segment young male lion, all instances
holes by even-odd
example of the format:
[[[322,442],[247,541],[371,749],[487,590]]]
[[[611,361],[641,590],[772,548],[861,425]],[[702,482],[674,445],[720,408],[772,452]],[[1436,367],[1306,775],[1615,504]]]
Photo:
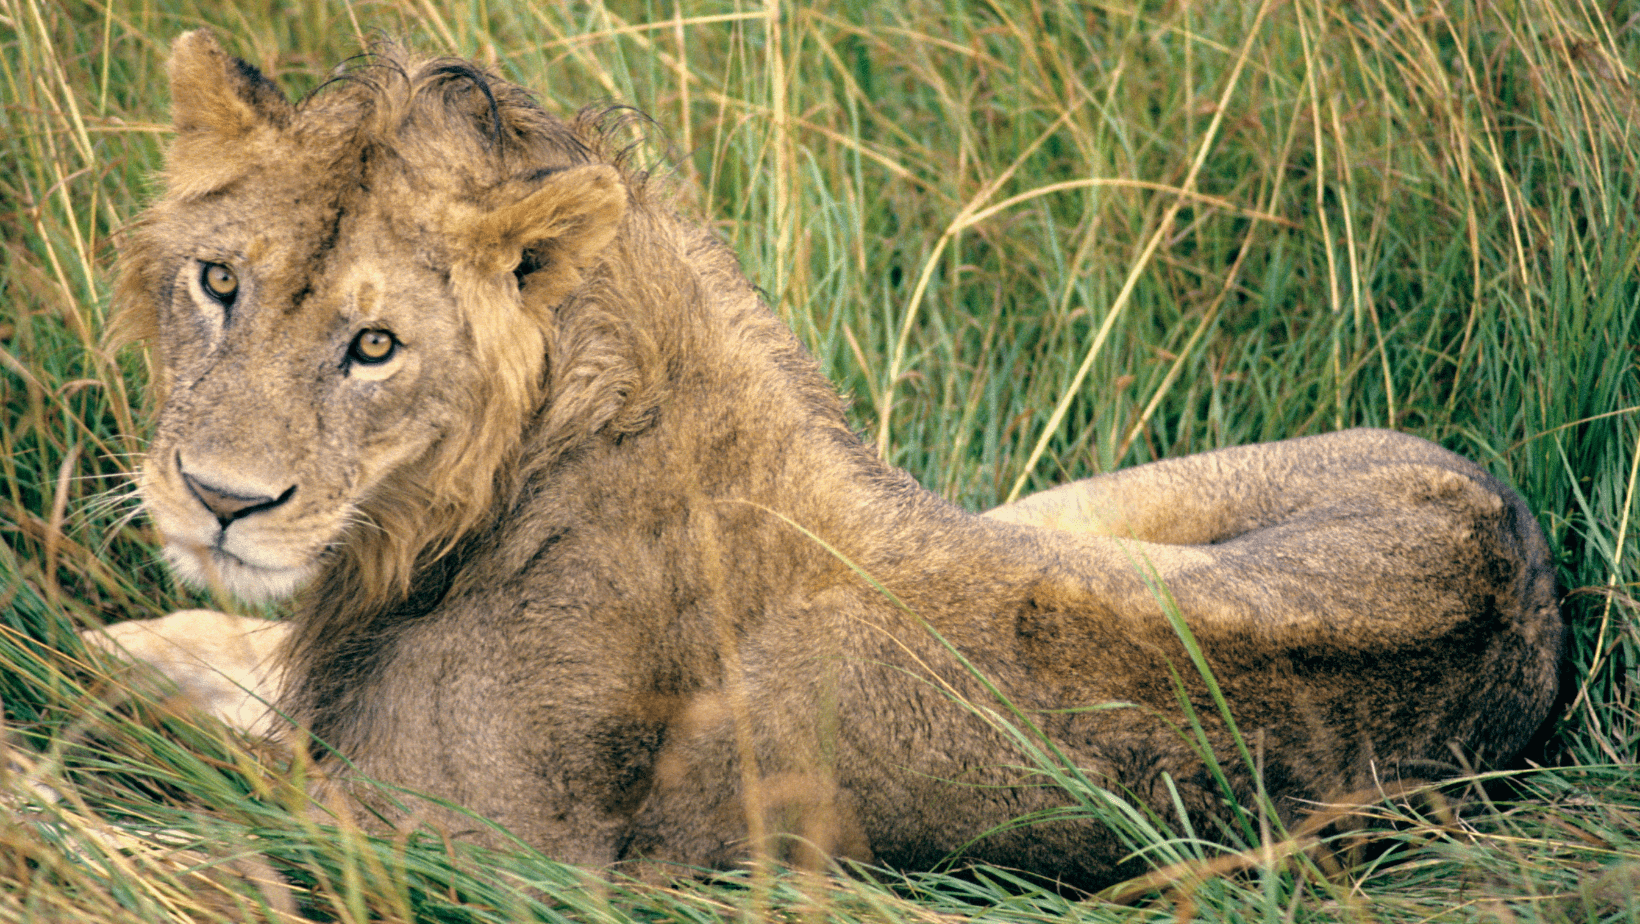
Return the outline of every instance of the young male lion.
[[[1520,498],[1471,463],[1415,437],[1355,430],[1162,462],[1076,484],[980,518],[942,502],[860,444],[809,354],[766,308],[725,247],[612,154],[591,117],[562,122],[480,66],[385,51],[298,105],[202,31],[179,38],[170,64],[176,132],[161,197],[128,235],[118,296],[127,321],[154,339],[158,426],[141,472],[141,493],[180,575],[252,599],[298,591],[281,708],[332,749],[318,759],[476,810],[557,858],[590,865],[644,858],[718,869],[803,839],[821,850],[906,869],[953,859],[1009,866],[1090,887],[1124,871],[1124,841],[1030,767],[1023,741],[1167,823],[1215,833],[1238,802],[1293,822],[1314,801],[1463,760],[1492,764],[1512,758],[1543,720],[1555,693],[1562,632],[1543,538]],[[419,805],[409,809],[458,833],[477,827],[467,816]],[[354,795],[395,817],[363,784]]]

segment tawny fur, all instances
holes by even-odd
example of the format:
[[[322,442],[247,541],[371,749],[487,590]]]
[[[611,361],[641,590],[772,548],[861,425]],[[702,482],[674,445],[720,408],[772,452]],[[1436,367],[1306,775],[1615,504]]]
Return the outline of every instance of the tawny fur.
[[[1207,836],[1262,790],[1286,822],[1314,801],[1392,777],[1509,760],[1543,722],[1554,697],[1562,632],[1544,540],[1520,498],[1473,464],[1422,440],[1383,431],[1352,431],[1172,460],[1078,483],[980,518],[945,504],[859,442],[812,358],[766,307],[721,242],[674,211],[662,189],[613,158],[593,118],[557,121],[519,89],[466,62],[421,61],[389,49],[298,105],[198,31],[178,39],[171,64],[176,128],[163,195],[128,236],[118,293],[128,330],[154,336],[160,418],[141,478],[146,502],[181,572],[249,596],[299,591],[282,707],[365,775],[431,793],[494,819],[553,856],[587,865],[646,859],[721,868],[743,861],[759,834],[778,856],[799,836],[824,851],[909,869],[980,860],[1087,887],[1129,871],[1121,839],[1084,813],[1010,828],[1011,820],[1061,811],[1072,800],[1033,771],[1003,723],[1044,738],[1092,782]],[[1245,760],[1168,612],[1173,606],[1200,647],[1257,767]],[[382,363],[349,351],[361,331],[390,331],[398,348]],[[1194,739],[1183,695],[1231,789],[1224,793]],[[202,274],[213,263],[232,269],[232,293],[211,295]],[[415,808],[455,832],[482,829],[458,815]]]

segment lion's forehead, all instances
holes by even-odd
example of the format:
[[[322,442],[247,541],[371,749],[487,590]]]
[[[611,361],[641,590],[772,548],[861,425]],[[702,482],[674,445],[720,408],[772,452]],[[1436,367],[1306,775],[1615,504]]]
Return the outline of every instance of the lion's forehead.
[[[437,195],[401,182],[337,185],[328,178],[316,178],[270,169],[205,200],[175,203],[160,226],[148,231],[169,242],[174,259],[232,264],[266,298],[299,298],[304,304],[316,295],[348,299],[364,292],[379,295],[409,281],[424,286],[439,278],[457,256],[444,231],[446,210]]]
[[[463,256],[451,233],[486,208],[491,191],[541,169],[542,164],[576,161],[573,152],[535,148],[526,165],[487,149],[476,134],[440,118],[404,116],[385,128],[345,93],[299,109],[297,118],[267,145],[245,153],[234,180],[206,195],[187,193],[156,208],[171,218],[164,234],[184,256],[219,260],[240,259],[316,271],[338,258],[414,264],[441,273]]]

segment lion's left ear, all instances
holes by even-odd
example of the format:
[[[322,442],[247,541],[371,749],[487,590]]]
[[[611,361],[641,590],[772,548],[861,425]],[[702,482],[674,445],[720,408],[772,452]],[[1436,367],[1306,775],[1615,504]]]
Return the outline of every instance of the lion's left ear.
[[[611,242],[618,230],[627,208],[627,191],[618,171],[609,165],[595,164],[554,172],[521,197],[481,215],[469,223],[464,233],[474,268],[482,277],[512,270],[535,304],[554,304],[581,284],[581,272]]]

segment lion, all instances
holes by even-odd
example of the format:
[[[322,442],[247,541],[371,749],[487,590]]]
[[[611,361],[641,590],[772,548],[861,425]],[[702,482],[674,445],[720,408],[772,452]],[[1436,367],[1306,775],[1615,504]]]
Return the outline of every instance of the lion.
[[[156,426],[138,476],[142,499],[178,576],[252,601],[295,594],[278,709],[318,743],[313,757],[379,818],[497,840],[495,825],[565,863],[713,870],[813,854],[909,870],[991,863],[1074,888],[1096,888],[1137,869],[1129,836],[1082,803],[1101,790],[1158,825],[1214,836],[1244,817],[1293,826],[1319,801],[1395,779],[1510,762],[1545,721],[1555,697],[1564,634],[1545,539],[1522,498],[1473,463],[1422,439],[1383,430],[1352,430],[1167,460],[1064,486],[982,517],[948,504],[878,457],[847,425],[842,399],[720,241],[610,142],[607,111],[560,119],[480,65],[385,48],[295,105],[261,73],[199,30],[177,39],[169,65],[175,130],[160,195],[127,233],[116,294],[123,329],[152,343]],[[395,803],[366,780],[433,797],[424,804]],[[1086,784],[1080,795],[1047,779],[1053,769]]]

